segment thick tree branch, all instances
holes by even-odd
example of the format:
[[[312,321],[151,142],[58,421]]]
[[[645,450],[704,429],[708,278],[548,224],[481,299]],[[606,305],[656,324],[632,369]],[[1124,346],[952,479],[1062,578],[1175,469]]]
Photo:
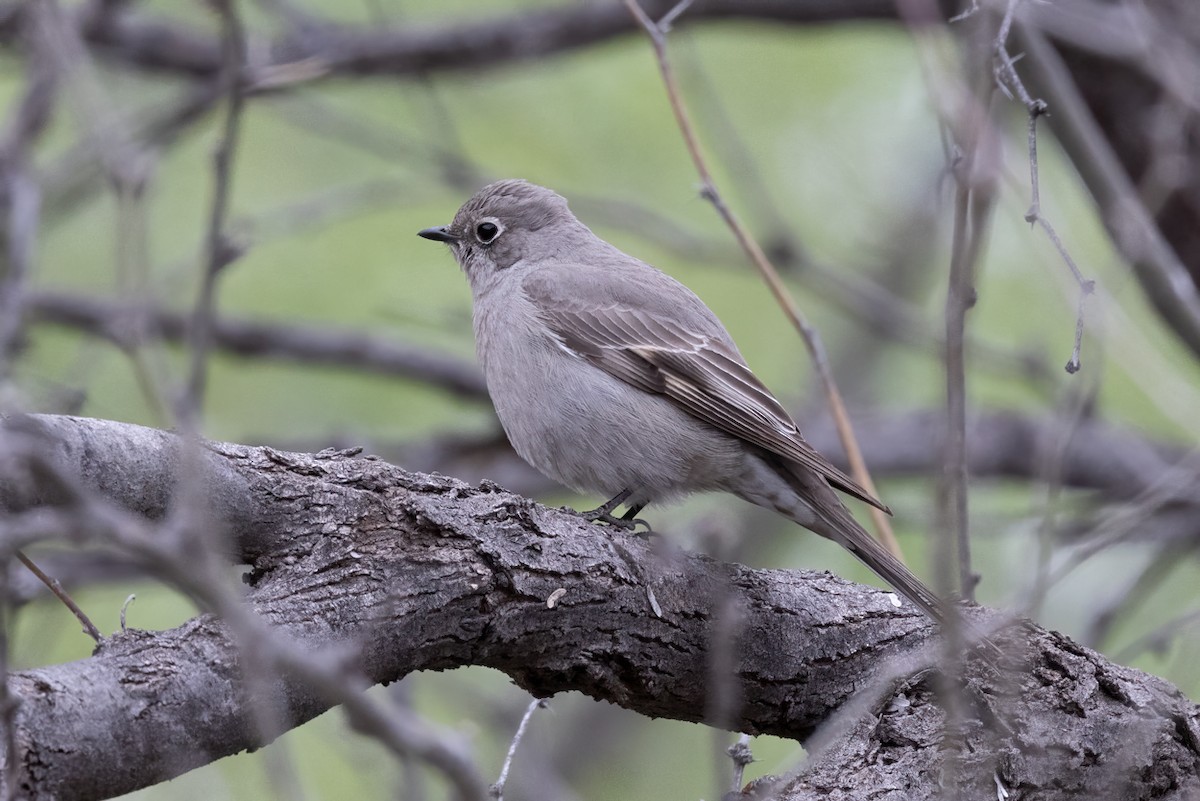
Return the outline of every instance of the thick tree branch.
[[[933,798],[938,791],[940,713],[929,685],[930,628],[918,612],[893,606],[890,595],[823,574],[753,570],[663,548],[626,534],[585,524],[573,514],[544,508],[487,484],[476,489],[449,478],[413,474],[374,459],[329,452],[315,456],[210,442],[201,467],[227,522],[255,521],[238,548],[255,568],[245,603],[298,647],[339,657],[370,682],[392,681],[417,670],[473,664],[496,667],[539,697],[572,688],[647,715],[700,721],[707,706],[714,631],[735,631],[732,685],[740,698],[735,727],[808,741],[814,755],[802,773],[778,798],[861,797],[864,787],[902,788],[906,799]],[[241,655],[222,621],[204,615],[168,632],[132,631],[113,636],[89,660],[15,673],[10,688],[21,701],[14,766],[29,798],[99,798],[145,786],[262,741],[249,711]],[[974,699],[958,798],[995,793],[995,782],[1037,798],[1148,797],[1183,798],[1200,791],[1200,712],[1164,681],[1113,664],[1055,634],[1018,627],[999,636],[1012,661],[999,670],[971,662],[966,691]],[[20,455],[32,436],[57,440],[53,472],[155,520],[170,506],[169,481],[156,493],[129,479],[145,469],[169,474],[172,435],[120,423],[37,416],[9,420],[2,429],[4,452]],[[312,718],[333,703],[328,693],[290,671],[271,680],[288,726]],[[8,475],[1,533],[9,540],[52,499],[33,475],[17,498]],[[11,475],[19,459],[11,455],[4,467]],[[94,536],[105,537],[99,515]]]
[[[291,441],[273,444],[291,450],[345,449],[362,443],[385,459],[417,469],[461,477],[473,482],[491,479],[522,496],[535,497],[560,492],[561,487],[534,470],[514,453],[501,431],[490,434],[447,434],[416,443],[364,442],[357,434],[312,441]],[[1063,453],[1063,486],[1094,492],[1097,503],[1127,503],[1148,490],[1188,453],[1185,447],[1152,441],[1133,431],[1095,420],[1084,420]],[[968,416],[970,473],[978,480],[997,479],[1035,480],[1039,475],[1040,459],[1046,443],[1061,435],[1060,424],[1054,419],[1000,411],[987,411]],[[866,455],[878,475],[892,477],[929,476],[937,469],[940,409],[904,413],[856,416],[856,427],[865,432]],[[65,552],[55,550],[39,554],[39,561],[66,586],[129,580],[145,574],[145,569],[99,551]],[[1165,538],[1193,540],[1200,512],[1189,493],[1175,500],[1170,511],[1156,518],[1155,530]],[[144,473],[130,473],[120,457],[112,469],[96,471],[103,477],[121,476],[131,486],[158,487],[171,479],[170,468],[153,459],[143,460]],[[24,603],[42,595],[45,589],[21,568],[10,575],[10,595],[15,603]],[[836,456],[837,436],[828,422],[805,427],[806,438],[821,452]],[[103,452],[91,456],[97,465],[108,464]],[[163,449],[164,460],[173,458],[171,449]],[[244,537],[253,534],[251,529],[238,527]],[[69,434],[56,427],[56,437]]]

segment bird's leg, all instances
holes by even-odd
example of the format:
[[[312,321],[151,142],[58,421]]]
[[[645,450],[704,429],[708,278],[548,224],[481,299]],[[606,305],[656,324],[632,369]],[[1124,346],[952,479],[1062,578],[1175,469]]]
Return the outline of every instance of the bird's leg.
[[[620,519],[629,525],[631,529],[636,528],[639,524],[645,527],[645,531],[641,533],[647,536],[655,533],[647,521],[635,516],[645,507],[645,503],[633,504],[629,506]]]
[[[645,504],[632,505],[620,518],[615,516],[611,513],[632,495],[632,490],[626,488],[598,508],[579,513],[586,519],[592,522],[601,522],[630,531],[634,530],[638,524],[645,526],[649,534],[650,526],[646,521],[634,518],[636,514],[643,508]]]
[[[590,521],[612,522],[611,512],[625,501],[633,492],[629,489],[623,489],[623,490],[603,504],[595,509],[587,511],[579,512],[581,516]]]

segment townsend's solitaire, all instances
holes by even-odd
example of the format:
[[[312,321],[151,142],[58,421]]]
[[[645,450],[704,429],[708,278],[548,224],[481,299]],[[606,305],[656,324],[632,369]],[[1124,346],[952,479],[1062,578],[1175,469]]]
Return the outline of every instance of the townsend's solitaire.
[[[722,323],[692,291],[662,272],[616,249],[577,220],[560,194],[524,181],[507,179],[485,187],[461,207],[450,225],[420,231],[420,236],[447,244],[468,277],[473,296],[476,348],[496,412],[516,452],[542,473],[577,490],[615,496],[589,517],[620,523],[608,513],[625,502],[627,521],[650,502],[702,491],[722,490],[777,512],[848,549],[894,588],[940,623],[945,617],[941,600],[857,523],[835,493],[836,489],[886,511],[886,507],[807,444],[787,411],[751,371]]]

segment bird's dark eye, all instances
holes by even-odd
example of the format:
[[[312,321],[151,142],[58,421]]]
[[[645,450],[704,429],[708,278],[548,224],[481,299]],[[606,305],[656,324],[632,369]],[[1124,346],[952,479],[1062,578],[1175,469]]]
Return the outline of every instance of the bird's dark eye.
[[[478,239],[481,243],[487,244],[493,241],[498,235],[500,231],[499,227],[495,223],[489,222],[481,222],[476,227],[475,232]]]

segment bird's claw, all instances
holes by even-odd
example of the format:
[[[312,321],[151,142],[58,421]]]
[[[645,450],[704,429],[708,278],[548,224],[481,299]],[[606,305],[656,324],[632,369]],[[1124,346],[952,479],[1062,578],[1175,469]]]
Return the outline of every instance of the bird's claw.
[[[579,513],[583,518],[593,523],[600,523],[612,526],[628,532],[648,535],[654,533],[648,522],[640,518],[627,519],[623,517],[618,517],[602,508]],[[641,532],[636,532],[639,525],[643,526],[645,530]]]

